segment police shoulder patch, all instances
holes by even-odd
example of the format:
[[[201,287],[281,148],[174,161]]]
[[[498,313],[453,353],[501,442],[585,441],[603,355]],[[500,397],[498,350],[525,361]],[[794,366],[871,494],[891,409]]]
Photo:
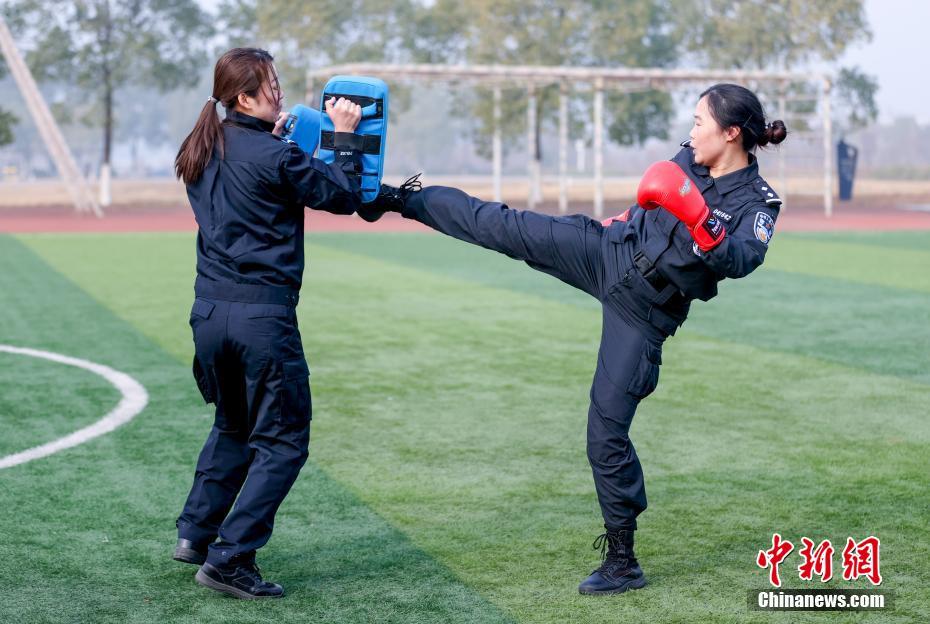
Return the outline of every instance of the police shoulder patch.
[[[775,221],[769,214],[761,211],[756,213],[754,224],[754,233],[756,238],[763,243],[767,245],[771,239],[774,233]]]
[[[760,177],[756,181],[754,185],[756,192],[760,195],[767,205],[776,209],[781,206],[782,202],[781,198],[778,195],[768,184],[765,180]]]

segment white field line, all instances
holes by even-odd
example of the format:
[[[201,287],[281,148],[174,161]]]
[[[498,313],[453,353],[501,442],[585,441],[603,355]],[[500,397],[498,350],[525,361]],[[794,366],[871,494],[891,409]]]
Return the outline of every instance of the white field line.
[[[142,385],[129,375],[100,364],[47,351],[4,345],[0,345],[0,352],[36,357],[88,370],[104,378],[122,394],[122,398],[115,408],[99,420],[86,427],[51,442],[0,458],[0,470],[50,455],[59,451],[76,446],[107,433],[128,422],[144,409],[148,402],[148,393]]]

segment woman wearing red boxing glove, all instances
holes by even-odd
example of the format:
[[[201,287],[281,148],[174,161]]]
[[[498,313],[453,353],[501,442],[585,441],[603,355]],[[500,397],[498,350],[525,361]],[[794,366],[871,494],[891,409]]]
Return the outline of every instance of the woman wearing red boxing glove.
[[[708,300],[716,295],[719,280],[746,276],[762,263],[773,232],[781,200],[759,174],[755,148],[781,142],[788,135],[783,121],[766,122],[761,104],[753,92],[734,84],[718,84],[703,92],[697,105],[690,138],[672,160],[654,164],[644,175],[638,190],[638,204],[619,216],[600,223],[583,215],[556,217],[511,209],[500,203],[482,201],[450,187],[421,188],[416,176],[399,188],[384,186],[371,210],[396,211],[455,238],[501,252],[597,297],[603,306],[603,325],[599,356],[590,396],[587,449],[606,530],[594,543],[602,551],[603,563],[578,586],[581,594],[611,594],[645,586],[646,580],[632,550],[637,516],[647,507],[642,468],[628,434],[637,405],[657,387],[663,341],[685,321],[692,299]]]

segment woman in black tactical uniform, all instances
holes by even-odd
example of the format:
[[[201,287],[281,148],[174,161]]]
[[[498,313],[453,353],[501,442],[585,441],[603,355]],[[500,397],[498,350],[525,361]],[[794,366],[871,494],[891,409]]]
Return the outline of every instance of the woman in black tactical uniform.
[[[326,102],[326,110],[334,122],[337,162],[329,166],[279,137],[286,115],[281,112],[283,98],[271,55],[261,49],[237,48],[224,53],[215,66],[213,92],[176,158],[176,173],[184,181],[198,226],[196,296],[190,319],[195,345],[194,376],[206,402],[216,404],[215,421],[198,460],[193,486],[177,523],[179,537],[174,559],[201,565],[195,579],[203,585],[244,599],[283,596],[282,586],[261,580],[254,553],[270,539],[275,513],[308,456],[311,409],[309,374],[297,325],[296,308],[304,266],[304,207],[351,215],[360,205],[360,190],[354,175],[359,157],[347,145],[360,118],[360,107],[344,99]],[[218,101],[227,111],[222,124],[214,107]]]
[[[755,147],[780,143],[788,134],[782,121],[766,123],[761,103],[751,91],[733,84],[718,84],[703,92],[697,105],[690,139],[672,160],[650,166],[640,185],[637,206],[602,223],[582,215],[552,217],[470,197],[456,188],[432,187],[421,190],[416,176],[399,188],[383,186],[377,202],[367,210],[393,210],[461,240],[492,249],[518,259],[598,298],[602,302],[603,322],[599,356],[590,395],[587,450],[606,530],[594,543],[602,552],[603,564],[579,585],[579,592],[591,594],[616,593],[645,586],[645,578],[632,550],[637,517],[647,506],[641,465],[628,435],[636,406],[656,388],[663,341],[685,321],[692,299],[708,300],[716,295],[718,280],[744,277],[761,264],[770,242],[781,201],[759,174]]]

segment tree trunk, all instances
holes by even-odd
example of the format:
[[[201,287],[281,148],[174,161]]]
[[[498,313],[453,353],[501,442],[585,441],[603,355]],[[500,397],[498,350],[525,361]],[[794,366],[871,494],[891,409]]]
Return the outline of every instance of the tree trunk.
[[[111,47],[112,23],[109,8],[109,1],[104,2],[104,22],[102,35],[103,77],[104,136],[103,149],[103,156],[100,177],[100,205],[107,208],[111,203],[111,173],[110,169],[113,123],[113,90],[111,66]]]

